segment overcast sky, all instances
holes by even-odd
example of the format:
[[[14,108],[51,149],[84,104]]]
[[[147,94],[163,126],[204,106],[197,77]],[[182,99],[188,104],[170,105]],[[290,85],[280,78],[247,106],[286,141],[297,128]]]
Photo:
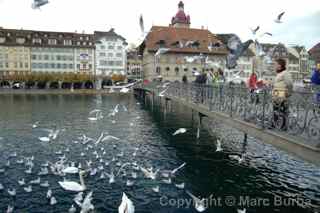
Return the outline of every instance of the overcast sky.
[[[31,7],[32,0],[0,0],[0,26],[8,28],[61,31],[72,32],[76,30],[79,32],[93,33],[94,30],[106,31],[113,27],[115,31],[127,39],[128,43],[138,43],[140,34],[139,21],[140,14],[143,14],[146,29],[150,29],[152,25],[168,26],[172,17],[177,13],[177,8],[178,0],[66,0],[48,0],[51,2],[38,10],[33,10]],[[260,25],[261,33],[267,31],[275,35],[271,38],[265,37],[258,39],[262,42],[267,42],[305,45],[308,49],[320,41],[320,0],[306,0],[302,1],[292,0],[266,0],[262,1],[252,0],[184,0],[185,6],[185,12],[191,16],[191,28],[198,28],[202,26],[209,29],[213,33],[236,33],[244,40],[252,38],[250,29]],[[285,11],[283,18],[284,24],[277,24],[272,22],[281,11]]]

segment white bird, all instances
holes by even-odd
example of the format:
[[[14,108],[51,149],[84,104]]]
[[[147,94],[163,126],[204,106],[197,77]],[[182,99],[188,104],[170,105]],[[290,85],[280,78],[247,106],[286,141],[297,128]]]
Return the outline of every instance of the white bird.
[[[37,128],[39,124],[39,121],[35,122],[33,125],[32,123],[32,128]]]
[[[39,137],[38,139],[42,142],[50,142],[50,138],[48,137]]]
[[[195,204],[195,208],[198,212],[202,212],[206,210],[205,204],[205,200],[204,198],[202,199],[201,200],[190,192],[188,191],[185,192],[193,199],[193,203]]]
[[[146,177],[151,179],[154,180],[156,179],[156,176],[159,171],[159,169],[157,169],[154,173],[152,170],[150,171],[142,167],[140,167],[140,169],[144,174]]]
[[[93,198],[92,197],[93,192],[91,190],[91,192],[87,194],[82,204],[79,205],[80,204],[77,204],[81,207],[81,209],[80,213],[88,213],[93,210],[94,210],[94,207],[91,202]]]
[[[7,208],[6,213],[12,213],[14,209],[14,207],[9,205]]]
[[[36,178],[38,179],[32,180],[28,183],[33,184],[40,184],[40,180],[41,182],[40,177]]]
[[[20,180],[18,180],[18,184],[21,186],[25,185],[25,179],[23,178]]]
[[[223,150],[221,146],[221,142],[218,138],[217,140],[216,148],[216,152],[219,152]]]
[[[62,188],[68,191],[74,191],[78,192],[86,190],[86,187],[84,181],[83,176],[85,172],[86,171],[80,171],[79,174],[80,184],[76,182],[72,181],[65,181],[61,182],[61,181],[58,182]]]
[[[9,190],[11,189],[9,189],[7,190],[9,195],[11,196],[15,196],[16,194],[16,190],[14,189]]]
[[[175,173],[186,165],[186,163],[184,163],[182,164],[178,167],[174,169],[170,172],[172,174],[170,175],[175,175]]]
[[[52,196],[50,199],[50,205],[54,205],[58,203],[57,202],[56,198]]]
[[[115,176],[112,170],[111,174],[105,173],[109,178],[109,184],[111,184],[115,182]]]
[[[184,189],[185,185],[185,183],[180,183],[182,184],[175,184],[176,187],[180,189]]]
[[[239,164],[243,162],[244,158],[244,155],[241,155],[241,157],[237,155],[229,155],[229,157],[230,159],[238,161]]]
[[[71,174],[75,174],[79,173],[79,168],[75,167],[67,167],[63,169],[62,172],[64,173]]]
[[[0,174],[4,173],[5,171],[5,169],[0,169]]]
[[[46,175],[49,173],[48,168],[44,167],[46,168],[41,168],[40,172],[37,174],[41,176]]]
[[[132,172],[132,175],[131,175],[133,179],[136,179],[137,177],[137,173],[136,172]]]
[[[184,128],[181,128],[179,129],[173,133],[173,137],[174,136],[178,134],[182,134],[186,132],[188,130]]]
[[[158,186],[154,187],[152,187],[152,190],[157,193],[159,192],[160,187]]]
[[[83,192],[79,192],[75,197],[73,200],[80,206],[81,206],[81,202],[83,201]]]
[[[48,190],[46,195],[47,199],[50,199],[52,196],[52,190],[50,189]]]
[[[73,205],[69,208],[68,213],[76,213],[76,207],[75,209],[74,205]]]
[[[281,19],[285,12],[283,12],[278,15],[276,20],[274,21],[277,23],[282,23],[281,20]]]
[[[122,201],[119,207],[118,208],[118,213],[134,213],[135,209],[135,208],[132,201],[127,197],[125,193],[123,193],[122,197]]]
[[[109,140],[120,140],[120,139],[111,135],[109,135],[105,136],[102,140],[102,142]]]
[[[127,179],[126,185],[129,186],[133,186],[134,185],[134,181],[128,180]]]
[[[30,184],[28,187],[24,187],[24,191],[28,193],[32,192],[32,186]]]
[[[4,187],[0,182],[0,190],[1,192],[4,188]]]
[[[22,158],[21,160],[17,160],[16,163],[19,164],[23,164],[24,162],[24,160]]]
[[[171,178],[166,179],[162,180],[163,182],[167,184],[171,184],[172,182]]]
[[[246,209],[244,208],[243,210],[237,209],[237,213],[246,213]]]
[[[155,54],[154,56],[158,56],[167,52],[171,49],[168,48],[159,48]]]

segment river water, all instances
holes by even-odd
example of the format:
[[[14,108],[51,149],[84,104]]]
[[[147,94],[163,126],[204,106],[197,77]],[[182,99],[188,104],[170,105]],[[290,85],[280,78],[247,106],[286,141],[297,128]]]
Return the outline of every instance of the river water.
[[[50,174],[41,177],[41,182],[48,181],[54,196],[57,200],[57,204],[52,206],[46,197],[47,189],[34,184],[29,194],[17,183],[22,177],[28,182],[37,178],[42,164],[47,161],[56,162],[63,154],[69,162],[81,163],[87,170],[86,161],[92,160],[91,168],[104,167],[95,175],[88,174],[84,177],[87,188],[86,193],[93,191],[92,203],[95,207],[94,212],[118,212],[123,191],[134,202],[136,212],[151,213],[170,213],[197,212],[194,207],[186,191],[205,199],[208,208],[205,212],[237,213],[237,209],[247,208],[247,212],[288,212],[292,213],[317,212],[320,205],[320,168],[302,161],[270,146],[264,144],[249,137],[247,143],[243,144],[241,136],[222,142],[223,152],[215,152],[216,136],[227,129],[201,129],[200,139],[196,139],[196,122],[188,109],[181,107],[173,107],[165,113],[162,108],[151,108],[128,95],[112,95],[108,96],[80,95],[1,95],[0,100],[0,169],[5,169],[0,174],[0,183],[5,187],[0,192],[0,212],[5,212],[8,205],[14,206],[16,212],[22,213],[67,212],[72,204],[77,205],[72,201],[76,193],[66,191],[59,186],[58,181],[62,181],[63,177]],[[115,179],[115,183],[109,184],[108,179],[99,179],[102,172],[118,171],[120,166],[127,162],[135,163],[145,168],[151,167],[161,170],[155,180],[147,179],[141,171],[137,171],[129,164]],[[103,131],[121,140],[108,140],[95,145],[93,141],[83,146],[79,137],[85,135],[97,140]],[[45,129],[63,129],[56,140],[49,142],[41,142],[38,138],[48,135]],[[185,162],[186,166],[177,172],[171,184],[165,183],[166,178],[161,175],[161,171],[175,169]],[[17,161],[34,155],[34,166],[32,175],[24,172],[28,167],[23,164],[18,164]],[[101,109],[104,118],[95,122],[88,120],[89,112],[95,109]],[[245,160],[240,164],[228,157],[232,154],[240,154],[245,152]],[[187,128],[187,133],[175,136],[171,135],[179,128]],[[65,179],[79,182],[78,175],[67,174]],[[17,195],[13,197],[8,194],[7,189],[16,188]],[[113,116],[107,115],[119,104],[117,113]],[[185,189],[178,189],[175,184],[185,183]],[[132,186],[125,185],[128,179],[134,182]],[[151,188],[159,186],[159,193],[154,192]],[[32,128],[32,124],[39,121],[38,128]],[[137,172],[137,178],[130,177],[132,172]],[[9,155],[16,152],[18,157],[9,157]],[[134,157],[135,148],[139,149]],[[124,156],[118,156],[122,151]],[[6,166],[9,159],[10,165]],[[98,153],[98,159],[94,153]],[[81,208],[77,207],[79,213]]]

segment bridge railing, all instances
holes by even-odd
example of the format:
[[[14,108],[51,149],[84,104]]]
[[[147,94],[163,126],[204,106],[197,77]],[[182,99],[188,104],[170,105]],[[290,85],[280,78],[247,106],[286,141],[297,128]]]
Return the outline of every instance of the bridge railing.
[[[272,94],[272,87],[265,88],[250,92],[246,86],[228,84],[212,85],[185,84],[176,82],[174,83],[165,83],[153,82],[146,85],[141,85],[146,89],[162,95],[175,97],[190,103],[198,104],[210,111],[220,112],[232,117],[254,124],[261,128],[276,131],[305,139],[311,144],[318,146],[320,145],[320,87],[308,88],[295,88],[295,90],[289,98],[284,98],[280,95],[285,92],[278,90],[277,94],[280,93],[279,97],[275,99],[276,93]]]

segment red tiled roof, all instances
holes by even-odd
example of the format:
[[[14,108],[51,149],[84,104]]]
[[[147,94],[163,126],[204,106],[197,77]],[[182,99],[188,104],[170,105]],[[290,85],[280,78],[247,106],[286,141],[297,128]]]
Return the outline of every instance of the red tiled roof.
[[[318,49],[320,49],[320,43],[317,44],[311,48],[308,52],[310,54],[311,54]]]
[[[144,45],[148,51],[157,51],[159,48],[159,43],[164,46],[161,47],[170,48],[169,52],[192,53],[217,54],[227,54],[228,52],[224,44],[213,34],[208,30],[203,29],[181,28],[157,26],[153,26],[150,31],[142,45],[144,49]],[[199,44],[199,46],[194,48],[190,47],[186,47],[180,48],[172,44],[181,42],[184,44],[188,41],[197,41]],[[210,52],[208,48],[210,43],[218,43],[222,46],[219,48],[215,48]]]

